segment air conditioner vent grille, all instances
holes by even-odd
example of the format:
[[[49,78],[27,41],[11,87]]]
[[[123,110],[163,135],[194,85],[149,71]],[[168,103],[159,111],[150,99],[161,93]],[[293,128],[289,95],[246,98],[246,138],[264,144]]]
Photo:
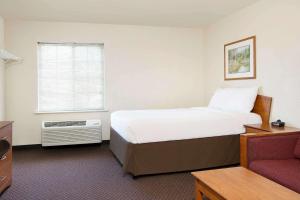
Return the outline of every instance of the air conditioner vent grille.
[[[67,145],[84,144],[101,143],[102,139],[102,128],[100,120],[88,120],[84,121],[59,121],[55,122],[51,121],[43,122],[42,125],[42,146],[52,146]]]
[[[45,122],[44,125],[46,127],[59,127],[74,126],[86,126],[86,121],[64,121],[60,122]]]

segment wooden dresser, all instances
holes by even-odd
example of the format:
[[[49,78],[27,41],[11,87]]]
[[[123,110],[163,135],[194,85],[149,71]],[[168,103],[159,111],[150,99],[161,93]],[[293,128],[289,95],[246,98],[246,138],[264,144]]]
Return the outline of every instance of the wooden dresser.
[[[12,179],[12,132],[12,122],[6,121],[1,121],[0,124],[0,142],[2,139],[2,144],[9,143],[9,146],[7,152],[2,155],[0,159],[0,193],[2,193],[5,189],[11,185]],[[0,146],[3,148],[4,145]]]

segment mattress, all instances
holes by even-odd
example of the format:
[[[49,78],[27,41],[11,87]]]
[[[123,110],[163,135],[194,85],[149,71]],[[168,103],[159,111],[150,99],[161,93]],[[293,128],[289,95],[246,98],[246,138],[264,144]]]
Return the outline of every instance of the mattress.
[[[128,142],[135,144],[180,140],[201,138],[239,134],[246,132],[245,131],[244,124],[254,124],[261,123],[261,118],[258,114],[252,113],[244,113],[220,111],[220,110],[204,107],[199,107],[195,108],[168,109],[152,110],[142,110],[120,111],[113,112],[111,115],[111,127],[124,139]]]

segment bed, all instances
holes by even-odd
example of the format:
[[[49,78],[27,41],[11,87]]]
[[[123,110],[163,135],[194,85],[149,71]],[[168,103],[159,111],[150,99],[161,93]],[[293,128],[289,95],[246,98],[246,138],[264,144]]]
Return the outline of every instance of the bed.
[[[124,172],[129,173],[135,176],[194,170],[204,169],[225,166],[234,165],[239,163],[239,135],[245,132],[243,124],[265,123],[269,121],[271,104],[272,98],[259,95],[256,98],[252,112],[247,114],[241,113],[223,112],[205,107],[180,109],[124,111],[114,112],[111,117],[111,128],[110,149],[123,167]]]

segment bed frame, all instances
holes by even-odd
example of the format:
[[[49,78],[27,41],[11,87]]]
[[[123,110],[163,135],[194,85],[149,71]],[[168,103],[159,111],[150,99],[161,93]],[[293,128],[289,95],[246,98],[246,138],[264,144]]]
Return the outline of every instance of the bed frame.
[[[121,137],[115,130],[111,128],[110,149],[122,165],[124,172],[130,173],[134,176],[174,172],[195,170],[219,167],[239,164],[240,158],[240,152],[239,135],[232,135],[222,136],[203,138],[182,140],[135,144],[128,142]],[[272,99],[273,98],[264,96],[258,95],[252,112],[259,114],[262,118],[263,123],[267,123],[269,122]]]
[[[268,124],[270,119],[271,108],[272,102],[272,97],[263,96],[261,95],[257,95],[257,96],[254,107],[252,111],[252,112],[260,115],[262,119],[262,123],[264,124]]]

